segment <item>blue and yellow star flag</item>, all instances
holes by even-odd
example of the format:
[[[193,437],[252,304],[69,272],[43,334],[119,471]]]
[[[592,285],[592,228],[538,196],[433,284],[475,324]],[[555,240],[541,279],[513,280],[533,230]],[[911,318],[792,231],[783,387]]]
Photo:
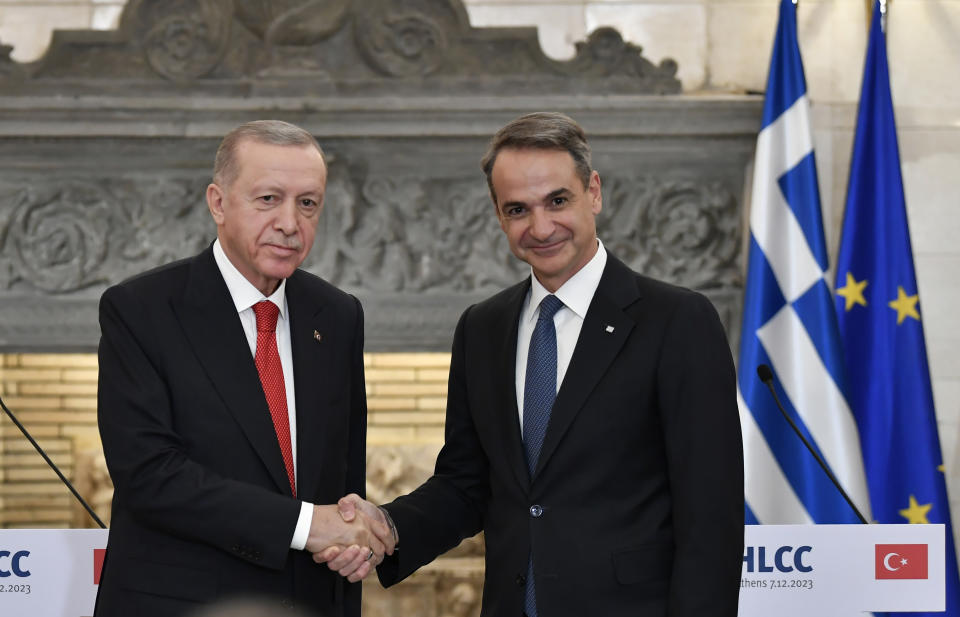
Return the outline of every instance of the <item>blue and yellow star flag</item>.
[[[878,523],[941,523],[946,525],[946,615],[960,616],[960,586],[925,347],[921,313],[912,256],[889,79],[885,41],[878,1],[874,9],[859,107],[837,271],[836,307],[846,360],[849,399],[860,433],[873,516]]]
[[[739,358],[738,399],[744,439],[746,523],[834,523],[857,522],[856,516],[779,412],[770,393],[756,375],[756,366],[766,364],[772,368],[779,397],[808,440],[814,445],[861,511],[869,516],[865,477],[856,427],[846,396],[843,362],[831,292],[826,280],[828,268],[806,86],[797,37],[796,6],[789,0],[782,0],[768,79],[761,131],[758,136],[752,192],[749,257]]]

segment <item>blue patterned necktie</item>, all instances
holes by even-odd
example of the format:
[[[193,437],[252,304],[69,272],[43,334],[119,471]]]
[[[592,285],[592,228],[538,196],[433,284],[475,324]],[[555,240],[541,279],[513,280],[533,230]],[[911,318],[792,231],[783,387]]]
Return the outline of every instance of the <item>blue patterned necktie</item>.
[[[532,479],[544,441],[552,407],[556,397],[557,357],[556,331],[553,320],[555,313],[565,305],[554,295],[548,295],[541,301],[539,316],[530,341],[525,377],[523,409],[523,440],[529,472]],[[528,617],[538,617],[533,569],[533,557],[531,549],[525,587],[525,612]]]

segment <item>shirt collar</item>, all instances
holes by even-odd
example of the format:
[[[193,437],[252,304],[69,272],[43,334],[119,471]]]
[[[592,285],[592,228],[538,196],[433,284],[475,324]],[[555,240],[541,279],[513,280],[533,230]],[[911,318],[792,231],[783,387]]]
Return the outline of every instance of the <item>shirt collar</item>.
[[[275,291],[271,296],[266,297],[240,273],[226,255],[218,239],[214,243],[213,248],[214,258],[227,286],[229,293],[238,313],[250,308],[255,304],[264,300],[269,300],[279,307],[280,317],[286,319],[287,308],[285,294],[285,287],[286,279],[282,280]]]
[[[601,279],[607,260],[607,252],[598,237],[598,249],[593,258],[569,279],[553,294],[562,301],[564,305],[582,319],[584,318]],[[538,281],[531,268],[531,286],[528,305],[523,318],[533,320],[543,299],[551,293]]]

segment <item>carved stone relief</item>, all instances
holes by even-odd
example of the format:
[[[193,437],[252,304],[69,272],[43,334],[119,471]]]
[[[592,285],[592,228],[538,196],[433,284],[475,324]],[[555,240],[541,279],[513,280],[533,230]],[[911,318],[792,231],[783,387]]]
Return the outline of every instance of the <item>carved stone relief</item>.
[[[141,42],[143,53],[149,66],[158,74],[172,81],[188,81],[205,76],[222,61],[228,49],[232,22],[230,14],[232,3],[228,0],[146,0],[139,3],[134,37]]]
[[[577,47],[576,58],[565,62],[552,61],[541,52],[533,28],[473,29],[460,0],[273,0],[132,0],[125,8],[119,32],[85,35],[57,33],[45,58],[17,72],[23,91],[30,91],[33,80],[62,79],[97,78],[106,92],[127,80],[167,82],[171,90],[208,83],[271,81],[276,91],[314,93],[320,90],[375,90],[395,92],[400,88],[419,96],[428,91],[449,94],[455,92],[500,91],[506,81],[514,91],[542,94],[548,93],[591,92],[602,86],[605,92],[678,93],[677,64],[669,59],[655,65],[643,57],[639,47],[625,42],[616,30],[601,27]],[[15,84],[13,67],[0,50],[0,83]],[[223,96],[223,90],[208,90],[213,96]]]
[[[340,286],[372,292],[435,293],[490,293],[526,277],[528,268],[512,256],[492,210],[485,185],[476,179],[403,177],[350,178],[346,170],[332,166],[327,206],[315,246],[304,266]],[[206,179],[143,179],[102,177],[59,181],[43,185],[0,180],[0,290],[31,288],[40,293],[67,295],[94,287],[99,289],[145,270],[199,252],[214,238],[213,226],[203,202]],[[723,185],[647,177],[614,176],[605,180],[607,207],[598,220],[598,232],[609,248],[635,269],[658,278],[697,288],[734,285],[737,281],[736,259],[739,253],[737,201]]]
[[[739,277],[736,260],[739,256],[739,211],[736,200],[729,188],[718,182],[702,183],[689,180],[615,177],[605,181],[605,199],[614,206],[599,219],[598,234],[608,247],[635,270],[657,279],[669,281],[693,288],[728,287],[738,283]]]
[[[638,271],[708,293],[733,334],[739,318],[740,196],[743,172],[755,135],[758,101],[712,103],[704,97],[675,97],[664,103],[653,95],[680,91],[673,60],[653,64],[613,29],[599,28],[578,44],[575,58],[559,63],[542,54],[533,28],[472,28],[460,0],[130,0],[116,32],[57,32],[44,59],[21,65],[0,45],[0,299],[4,304],[0,349],[90,350],[97,344],[96,299],[109,284],[203,249],[216,235],[202,198],[216,141],[232,126],[256,117],[284,118],[313,130],[332,156],[326,210],[306,268],[357,295],[367,308],[367,347],[371,350],[447,350],[457,316],[466,306],[527,276],[528,268],[512,256],[496,221],[476,162],[490,134],[511,117],[540,108],[565,110],[586,126],[604,183],[605,208],[598,220],[599,234],[608,247]]]
[[[392,175],[354,176],[347,165],[331,164],[329,190],[314,249],[303,266],[337,285],[361,295],[373,320],[367,338],[376,346],[378,321],[392,333],[408,333],[412,340],[434,330],[429,348],[448,350],[450,332],[435,330],[438,321],[450,329],[467,302],[474,302],[529,275],[527,266],[513,257],[495,218],[483,179]],[[13,179],[0,176],[0,298],[55,297],[61,300],[95,298],[108,286],[149,269],[200,252],[216,235],[204,202],[205,177],[86,177],[34,182],[29,178]],[[598,220],[598,233],[611,250],[636,270],[654,277],[710,292],[739,289],[739,208],[731,190],[721,183],[645,176],[606,175],[604,180],[607,205]],[[736,305],[722,309],[723,297],[712,295],[724,314],[736,315]],[[6,317],[12,320],[18,309],[11,303]],[[403,319],[391,314],[379,302],[392,306]],[[403,297],[415,300],[404,313]],[[97,334],[91,331],[86,340],[94,346]]]
[[[197,180],[92,178],[88,179],[65,179],[51,183],[0,179],[0,298],[5,290],[64,295],[93,288],[100,289],[150,268],[196,253],[213,238],[210,217],[200,205],[206,182]]]

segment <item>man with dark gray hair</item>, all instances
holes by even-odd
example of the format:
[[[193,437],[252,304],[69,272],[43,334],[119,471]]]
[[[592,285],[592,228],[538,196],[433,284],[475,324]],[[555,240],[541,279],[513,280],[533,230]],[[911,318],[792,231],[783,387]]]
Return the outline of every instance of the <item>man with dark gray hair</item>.
[[[363,313],[358,300],[299,268],[311,248],[324,200],[327,172],[322,149],[306,130],[280,121],[256,121],[237,127],[225,137],[216,155],[213,181],[206,190],[206,201],[217,228],[217,240],[199,255],[152,270],[106,290],[100,304],[98,419],[106,460],[115,487],[109,542],[95,610],[96,617],[172,617],[186,614],[199,606],[244,593],[270,598],[276,608],[298,607],[329,616],[359,617],[361,588],[312,562],[311,553],[334,546],[354,548],[359,557],[349,567],[364,574],[393,550],[389,528],[362,518],[346,524],[332,504],[347,491],[362,492],[365,485],[366,406],[363,367]]]
[[[735,617],[743,550],[743,459],[732,357],[717,312],[703,295],[636,274],[605,249],[596,235],[595,218],[602,210],[601,184],[582,128],[564,114],[536,112],[514,120],[495,135],[482,162],[497,217],[514,255],[531,266],[530,278],[466,310],[457,325],[452,351],[444,445],[433,476],[417,490],[378,509],[354,494],[340,501],[342,515],[389,521],[399,535],[398,550],[377,569],[382,584],[391,586],[473,533],[485,532],[486,566],[481,614],[486,617],[619,617]],[[357,556],[357,549],[319,554],[336,569]]]

